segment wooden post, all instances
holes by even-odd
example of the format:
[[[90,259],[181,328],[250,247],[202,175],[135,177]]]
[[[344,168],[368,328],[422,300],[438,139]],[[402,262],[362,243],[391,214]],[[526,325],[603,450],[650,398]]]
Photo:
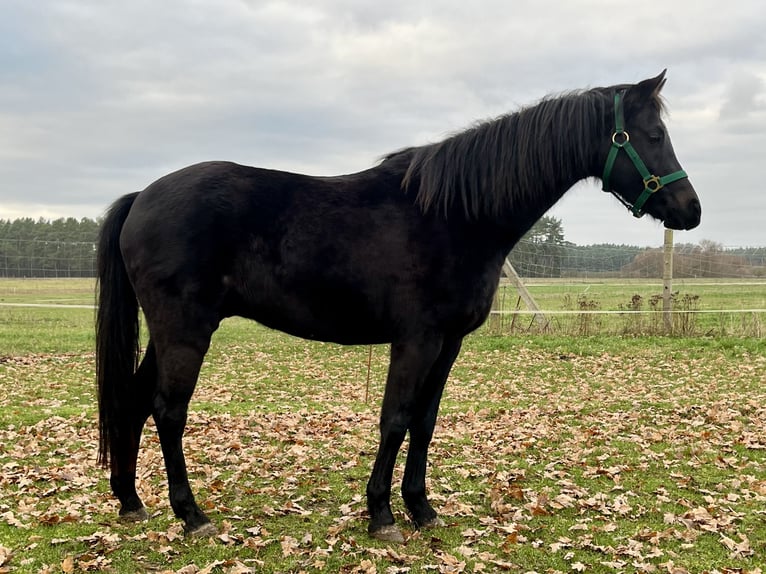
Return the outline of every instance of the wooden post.
[[[516,288],[520,296],[529,309],[534,312],[534,318],[543,330],[548,327],[548,322],[544,315],[528,291],[507,257],[503,265],[503,270],[505,274]]]
[[[663,278],[663,315],[664,325],[666,333],[671,333],[673,328],[672,311],[672,287],[673,265],[673,229],[665,229],[664,236],[664,255]]]
[[[502,311],[502,301],[500,295],[500,287],[499,285],[493,299],[492,310],[489,317],[488,326],[491,333],[496,335],[501,333],[502,329],[502,316],[498,311]]]

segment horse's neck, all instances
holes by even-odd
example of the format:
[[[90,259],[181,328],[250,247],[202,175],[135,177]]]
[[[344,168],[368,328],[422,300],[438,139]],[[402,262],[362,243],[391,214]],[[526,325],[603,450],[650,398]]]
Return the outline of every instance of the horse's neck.
[[[515,165],[508,178],[503,182],[507,187],[503,189],[491,189],[491,183],[481,192],[488,194],[499,194],[504,196],[503,209],[494,214],[500,223],[525,233],[532,225],[550,209],[578,182],[595,175],[596,167],[595,153],[590,153],[582,148],[584,142],[574,137],[570,139],[562,138],[557,140],[541,138],[526,142],[523,148],[518,147],[514,150],[518,155],[512,159]],[[586,147],[594,147],[594,142]]]
[[[532,225],[578,182],[599,174],[599,138],[608,138],[597,106],[584,106],[581,98],[593,98],[591,94],[566,99],[554,100],[523,111],[515,118],[511,117],[499,120],[512,123],[515,140],[510,146],[513,151],[512,164],[506,190],[495,190],[506,194],[509,210],[504,215],[509,224],[523,227]]]
[[[584,168],[581,172],[574,170],[568,172],[568,177],[558,177],[545,182],[533,193],[525,197],[516,204],[511,206],[496,225],[498,225],[507,231],[506,240],[512,243],[511,247],[548,211],[578,182],[590,176]]]

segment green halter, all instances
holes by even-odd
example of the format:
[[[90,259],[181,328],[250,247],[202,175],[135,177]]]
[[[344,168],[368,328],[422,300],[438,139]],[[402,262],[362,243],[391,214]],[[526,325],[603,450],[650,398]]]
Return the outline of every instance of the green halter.
[[[683,169],[661,177],[651,174],[630,142],[629,134],[624,129],[624,120],[622,96],[625,92],[617,92],[614,99],[615,105],[615,130],[612,136],[612,145],[607,158],[602,177],[603,185],[602,189],[612,193],[638,218],[643,216],[642,208],[651,195],[661,189],[666,185],[681,179],[688,177]],[[610,188],[610,176],[618,153],[623,148],[644,180],[644,189],[633,205]]]

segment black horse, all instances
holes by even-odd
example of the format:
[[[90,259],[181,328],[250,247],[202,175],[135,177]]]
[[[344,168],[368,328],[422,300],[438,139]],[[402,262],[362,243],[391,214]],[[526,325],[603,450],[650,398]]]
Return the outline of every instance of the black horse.
[[[410,440],[401,493],[416,528],[443,524],[427,499],[425,481],[428,450],[444,385],[464,337],[486,320],[506,255],[527,230],[579,179],[598,178],[638,216],[646,212],[672,229],[691,229],[700,223],[701,207],[693,187],[679,165],[662,119],[663,105],[659,95],[666,72],[639,83],[567,93],[473,127],[437,143],[394,152],[372,169],[339,177],[313,177],[219,162],[196,164],[161,178],[142,191],[124,196],[112,205],[102,226],[98,247],[97,365],[101,462],[111,469],[111,487],[121,504],[120,516],[135,520],[148,516],[135,489],[137,455],[142,428],[150,414],[156,422],[167,472],[171,506],[189,533],[204,535],[216,531],[195,501],[188,480],[182,442],[189,404],[210,339],[223,318],[238,315],[303,338],[347,344],[390,344],[390,363],[380,417],[380,444],[367,487],[370,534],[385,541],[403,540],[390,508],[392,475],[398,451],[408,431]],[[141,361],[138,339],[139,304],[151,336]]]

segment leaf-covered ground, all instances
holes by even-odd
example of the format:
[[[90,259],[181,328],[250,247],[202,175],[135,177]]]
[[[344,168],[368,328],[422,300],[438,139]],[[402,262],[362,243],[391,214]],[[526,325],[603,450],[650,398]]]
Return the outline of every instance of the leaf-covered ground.
[[[377,444],[377,416],[387,358],[384,347],[373,350],[371,384],[366,387],[368,349],[312,344],[259,330],[225,336],[213,346],[193,402],[184,444],[198,500],[220,528],[216,538],[189,541],[169,509],[159,446],[153,426],[147,427],[139,464],[139,489],[153,517],[143,524],[120,524],[104,472],[95,466],[96,433],[91,354],[0,357],[0,572],[304,572],[561,572],[762,573],[766,559],[766,355],[760,341],[741,346],[706,340],[518,339],[475,336],[467,344],[449,381],[430,456],[429,491],[448,526],[421,532],[410,529],[396,487],[393,502],[408,541],[393,547],[367,538],[364,490]]]

